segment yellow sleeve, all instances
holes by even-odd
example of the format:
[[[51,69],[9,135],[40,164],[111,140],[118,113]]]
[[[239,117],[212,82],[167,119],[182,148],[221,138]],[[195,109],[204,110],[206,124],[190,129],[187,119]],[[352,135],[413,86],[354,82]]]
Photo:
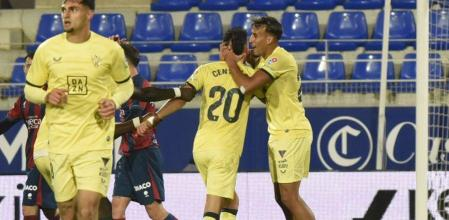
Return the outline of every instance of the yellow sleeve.
[[[113,94],[112,99],[114,102],[117,109],[130,98],[134,91],[134,85],[132,80],[130,79],[129,79],[126,81],[118,84],[118,85],[115,89]]]
[[[198,91],[202,90],[204,83],[204,66],[199,66],[189,78],[187,81],[187,83],[194,87],[196,91]]]
[[[26,84],[24,90],[25,95],[26,99],[34,103],[39,104],[45,103],[45,99],[47,92],[41,88],[47,83],[49,72],[48,67],[46,63],[43,48],[39,47],[36,52],[34,56],[33,62],[27,75],[26,76]]]
[[[112,52],[114,53],[112,57],[111,74],[111,75],[115,82],[119,84],[122,83],[127,82],[125,81],[130,80],[130,72],[127,61],[125,57],[123,49],[117,44],[115,43],[114,47],[115,47]]]
[[[270,58],[264,61],[265,62],[261,65],[260,69],[262,69],[267,73],[274,79],[278,78],[279,77],[284,73],[287,71],[288,66],[287,64],[280,61],[279,57],[274,56]]]

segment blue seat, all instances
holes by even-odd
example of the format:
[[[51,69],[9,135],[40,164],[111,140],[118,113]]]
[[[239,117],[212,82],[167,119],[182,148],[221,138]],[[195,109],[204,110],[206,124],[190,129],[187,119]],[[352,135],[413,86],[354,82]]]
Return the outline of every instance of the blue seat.
[[[212,61],[219,61],[220,59],[220,58],[219,54],[213,54],[209,55],[209,60]]]
[[[403,64],[400,73],[400,80],[412,80],[416,79],[416,53],[410,53],[405,55]],[[429,56],[429,80],[433,80],[444,79],[444,72],[443,65],[441,60],[441,56],[439,54],[431,53]],[[416,90],[416,82],[399,82],[395,88],[395,92],[414,93]],[[430,89],[434,88],[441,87],[442,82],[430,82],[429,87]]]
[[[381,64],[382,54],[376,54],[364,53],[358,55],[354,66],[354,70],[352,75],[352,79],[357,80],[380,80],[381,74]],[[351,91],[355,91],[363,93],[378,93],[380,89],[380,81],[375,82],[357,82],[353,83],[350,87]],[[387,79],[394,79],[394,66],[392,62],[388,60],[387,73]],[[391,87],[391,83],[387,83],[387,87]],[[391,55],[388,55],[389,60],[391,60]]]
[[[363,12],[333,12],[329,17],[327,25],[326,32],[324,38],[330,40],[343,39],[346,41],[332,41],[328,42],[328,49],[335,51],[335,50],[339,51],[354,50],[358,47],[364,45],[364,40],[368,39],[368,30],[365,15]],[[317,48],[320,50],[324,50],[326,45],[324,43],[320,43]],[[351,39],[354,39],[354,41],[347,41]]]
[[[162,63],[159,65],[159,69],[156,77],[156,81],[168,81],[183,82],[187,80],[190,75],[194,72],[197,67],[196,58],[194,55],[172,55],[166,54],[161,57],[160,62],[181,62],[179,63]],[[183,62],[190,62],[188,63],[181,63]]]
[[[342,90],[344,85],[343,83],[333,82],[321,82],[313,83],[314,80],[345,80],[345,69],[342,54],[330,54],[326,55],[321,53],[316,53],[314,54],[309,54],[306,59],[307,60],[304,66],[302,80],[306,83],[302,83],[302,91],[306,93],[325,93],[334,91],[338,89]]]
[[[408,41],[389,41],[389,50],[402,50],[409,46],[414,46],[414,42],[416,38],[416,29],[414,17],[412,11],[391,11],[390,16],[390,31],[389,33],[390,39],[411,39]],[[383,11],[378,14],[376,24],[373,33],[372,39],[379,40],[375,42],[369,42],[365,44],[365,48],[369,50],[382,50],[383,27],[384,17],[384,13]]]
[[[287,6],[287,3],[283,0],[249,0],[247,7],[248,10],[260,10],[264,11],[277,10],[285,10]]]
[[[284,0],[284,2],[288,5],[293,5],[298,1],[296,0]]]
[[[52,37],[63,32],[64,31],[61,16],[60,14],[43,14],[40,19],[35,40],[35,44],[27,46],[26,50],[31,52],[36,50],[38,46],[38,44],[46,40],[47,39]]]
[[[246,30],[249,37],[252,33],[252,19],[254,19],[256,17],[260,17],[267,16],[267,13],[265,12],[236,12],[238,13],[234,13],[234,14],[231,21],[231,27],[240,27]]]
[[[179,38],[180,43],[175,44],[171,46],[172,51],[183,52],[191,52],[208,51],[214,48],[218,48],[220,42],[221,42],[223,34],[222,24],[220,16],[218,13],[189,13],[186,14]],[[217,41],[217,43],[210,43],[212,42],[203,43],[200,41]],[[182,41],[196,41],[194,42],[186,43],[182,43]]]
[[[449,43],[448,45],[447,38],[449,38],[449,11],[447,10],[432,10],[430,16],[429,21],[430,19],[429,26],[430,34],[430,38],[437,39],[435,40],[430,41],[430,45],[432,49],[444,50],[448,50]]]
[[[10,83],[25,83],[25,80],[26,76],[23,70],[23,66],[25,62],[25,58],[23,57],[20,57],[16,58],[11,76]],[[5,98],[17,96],[23,94],[23,86],[7,86],[9,87],[2,88],[1,91],[0,97]]]
[[[175,37],[174,24],[170,13],[146,13],[144,14],[137,14],[135,23],[134,30],[131,36],[131,40],[136,48],[141,52],[158,52],[170,46],[170,44],[151,43],[151,41],[174,41]]]
[[[237,1],[239,4],[239,6],[246,6],[248,2],[248,0],[237,0]]]
[[[101,35],[105,37],[109,37],[113,35],[117,35],[121,38],[126,38],[126,27],[124,18],[122,14],[112,13],[100,13],[98,14],[94,14],[94,16],[91,22],[91,29],[92,31]]]
[[[206,0],[202,2],[198,6],[200,10],[237,10],[239,7],[239,2],[236,0]]]
[[[298,0],[295,4],[295,8],[299,10],[328,10],[336,8],[337,2],[336,0]]]
[[[281,46],[290,51],[302,51],[306,50],[310,47],[315,46],[317,42],[301,42],[287,41],[290,40],[305,40],[320,39],[319,26],[317,15],[314,13],[284,12],[282,16],[281,22],[283,29],[282,40],[280,43]]]
[[[147,56],[143,55],[140,55],[140,58],[139,63],[137,67],[137,70],[139,74],[140,75],[145,79],[149,81],[151,81],[152,80],[151,71],[149,64],[149,62]]]
[[[399,9],[416,9],[416,0],[391,0],[391,2],[392,8]]]
[[[194,4],[198,4],[198,1],[190,0],[156,0],[151,3],[151,10],[154,11],[187,11],[191,9],[193,3]]]
[[[189,2],[191,6],[198,6],[202,0],[188,0],[188,2]]]
[[[343,7],[346,9],[380,9],[384,7],[384,0],[345,0],[344,4],[343,2]]]

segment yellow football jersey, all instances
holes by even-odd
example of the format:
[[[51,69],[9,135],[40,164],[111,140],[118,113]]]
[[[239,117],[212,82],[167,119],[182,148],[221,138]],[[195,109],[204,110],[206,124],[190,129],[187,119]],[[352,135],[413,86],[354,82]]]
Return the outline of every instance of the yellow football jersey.
[[[298,67],[294,57],[284,49],[278,46],[267,59],[262,59],[258,65],[258,69],[262,69],[268,73],[273,79],[273,81],[266,89],[265,95],[266,99],[266,114],[268,126],[268,130],[271,135],[282,134],[287,134],[290,132],[293,136],[296,130],[311,130],[311,125],[305,115],[305,111],[301,99],[301,84],[299,76]]]
[[[222,61],[218,61],[200,66],[186,82],[198,91],[202,90],[200,113],[200,120],[194,143],[194,151],[200,151],[204,149],[224,149],[241,154],[243,147],[248,118],[251,95],[244,95],[240,92],[239,88],[230,75],[230,71],[226,63]],[[239,63],[240,68],[244,74],[253,75],[254,71],[251,67]]]
[[[110,87],[111,78],[117,83],[127,82],[130,78],[130,74],[123,50],[117,43],[92,32],[89,40],[83,43],[72,43],[67,40],[65,33],[52,37],[40,45],[36,52],[32,65],[26,78],[28,85],[40,87],[47,83],[49,92],[55,88],[67,89],[68,95],[67,103],[62,107],[47,105],[46,110],[46,117],[48,125],[49,152],[56,153],[66,153],[90,150],[101,150],[112,149],[114,128],[114,119],[104,120],[97,114],[98,102],[103,98],[111,98],[114,91]]]

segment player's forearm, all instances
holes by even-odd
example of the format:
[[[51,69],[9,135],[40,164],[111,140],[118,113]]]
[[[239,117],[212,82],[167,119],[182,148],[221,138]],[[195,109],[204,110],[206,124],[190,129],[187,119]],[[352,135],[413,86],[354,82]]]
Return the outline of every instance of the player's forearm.
[[[142,101],[151,102],[164,100],[174,98],[176,97],[176,93],[175,93],[174,89],[165,89],[153,87],[148,87],[144,88],[135,88],[134,91],[133,96],[132,94],[131,99]]]
[[[10,129],[16,122],[17,121],[11,121],[10,119],[6,118],[4,120],[0,121],[0,135],[4,133]]]
[[[119,137],[127,133],[135,131],[136,129],[144,119],[146,117],[150,115],[149,113],[148,113],[141,117],[132,118],[134,119],[130,120],[120,123],[116,123],[115,126],[114,139]]]
[[[243,74],[243,73],[237,64],[233,61],[226,61],[231,73],[231,76],[237,85],[239,86],[242,93],[247,94],[253,93],[256,89],[260,87],[260,86],[255,83],[254,82],[248,75]]]
[[[33,103],[38,104],[43,104],[46,102],[45,98],[46,100],[47,91],[46,91],[41,88],[33,86],[26,84],[24,90],[25,95],[26,99]]]
[[[112,100],[114,101],[116,108],[118,108],[130,98],[134,91],[134,87],[133,83],[131,79],[129,79],[129,80],[123,83],[118,84],[118,86],[115,90],[114,95],[113,93]]]
[[[161,120],[165,118],[174,113],[180,109],[185,105],[186,101],[176,98],[178,99],[172,99],[168,101],[159,109],[157,113],[159,117]]]

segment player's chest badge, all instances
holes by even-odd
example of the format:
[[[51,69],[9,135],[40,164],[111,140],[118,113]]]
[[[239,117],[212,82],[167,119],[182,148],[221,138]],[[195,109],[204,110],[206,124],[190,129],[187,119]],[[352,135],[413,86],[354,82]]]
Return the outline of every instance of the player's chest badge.
[[[100,56],[94,55],[91,57],[92,63],[96,68],[100,67],[101,61],[102,63],[102,58],[98,57]]]

